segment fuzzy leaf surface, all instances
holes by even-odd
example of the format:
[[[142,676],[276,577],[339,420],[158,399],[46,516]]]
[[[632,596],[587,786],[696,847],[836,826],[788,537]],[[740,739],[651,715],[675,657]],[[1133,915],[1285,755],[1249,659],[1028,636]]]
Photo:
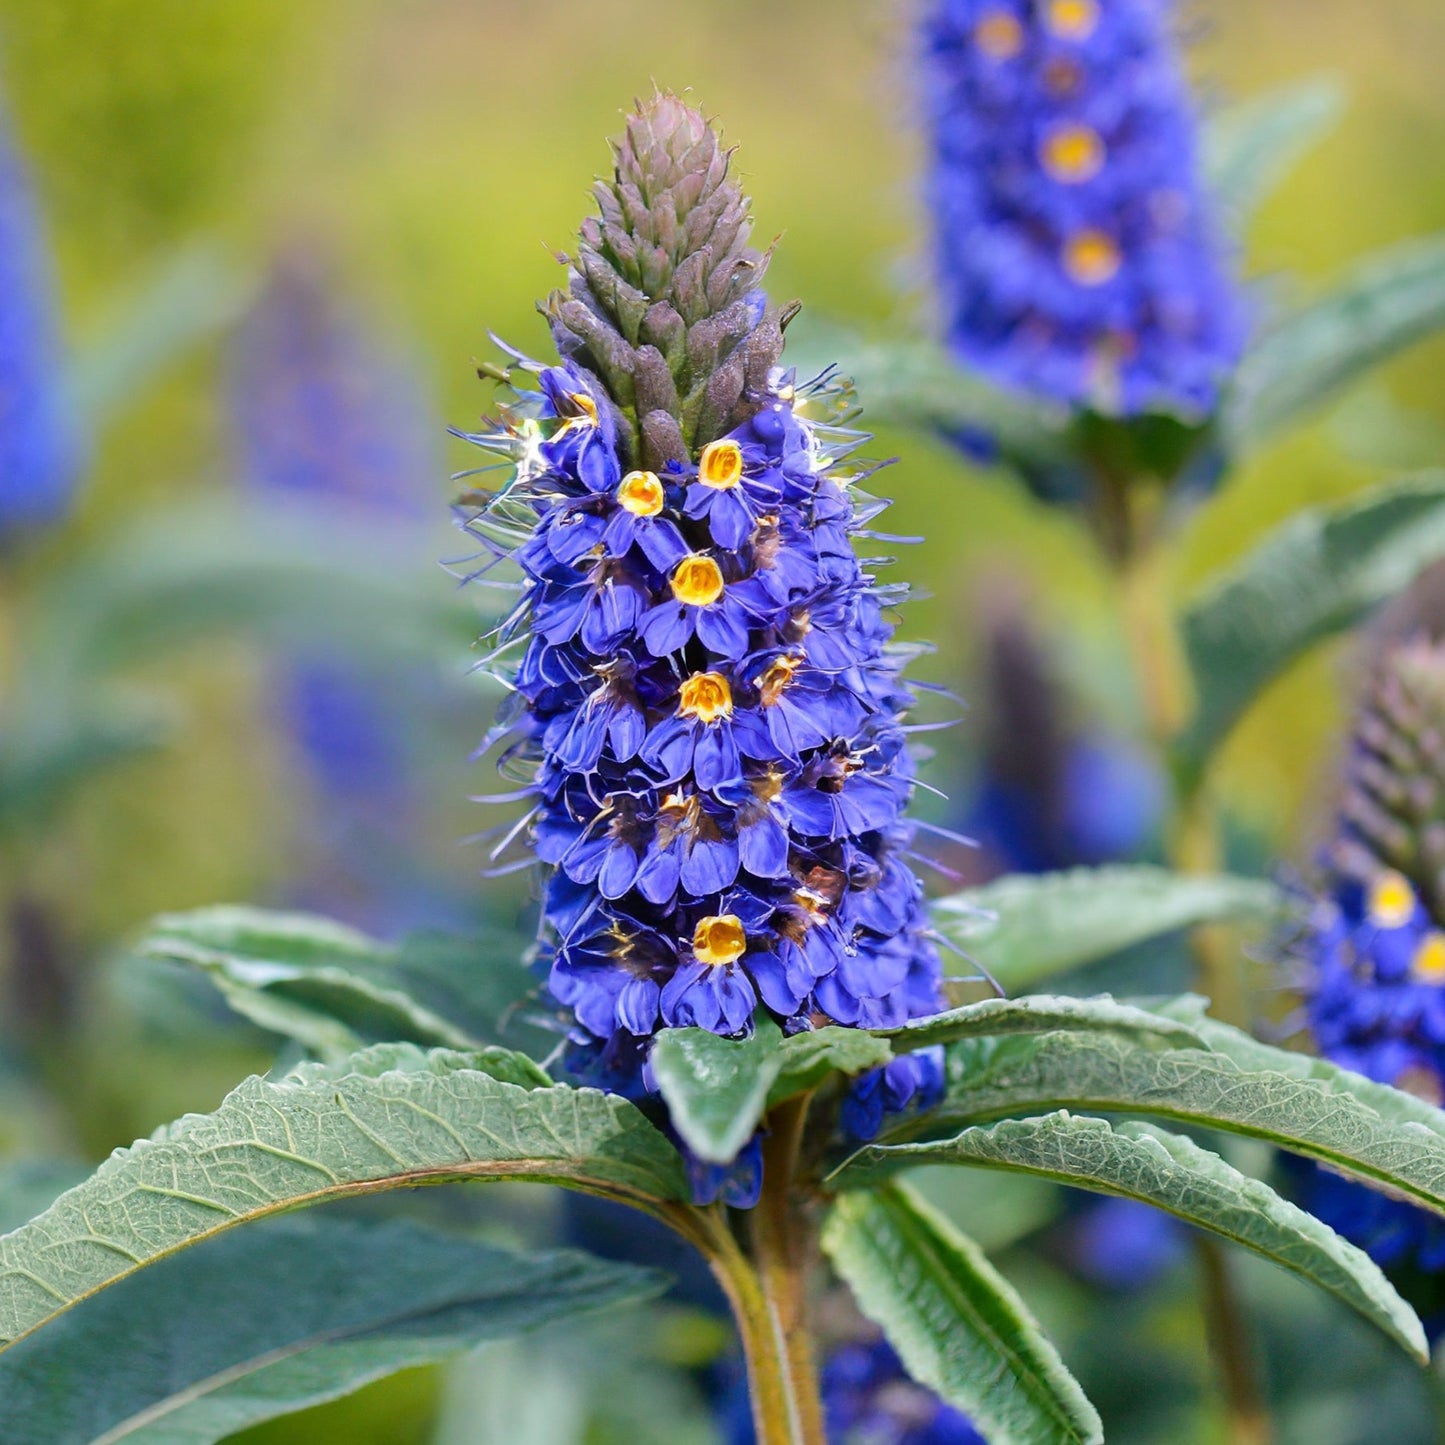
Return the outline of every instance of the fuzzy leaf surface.
[[[196,968],[209,977],[233,1009],[260,1026],[294,1039],[322,1057],[336,1058],[373,1042],[401,1041],[466,1049],[495,1040],[495,1020],[533,985],[520,963],[521,945],[500,935],[467,939],[437,934],[414,935],[393,946],[321,916],[232,905],[220,905],[156,918],[137,948],[144,954]]]
[[[1204,162],[1209,183],[1222,208],[1237,227],[1246,222],[1310,147],[1335,125],[1344,108],[1344,96],[1338,83],[1329,76],[1317,76],[1275,90],[1229,108],[1213,120],[1204,132]]]
[[[781,1048],[781,1069],[768,1094],[768,1107],[818,1086],[832,1073],[854,1076],[888,1063],[894,1052],[887,1039],[857,1028],[831,1025],[783,1038]]]
[[[1142,1041],[1175,1046],[1201,1045],[1203,1040],[1193,1025],[1179,1018],[1167,1017],[1103,994],[1085,998],[1065,996],[1031,995],[1017,999],[990,998],[880,1032],[900,1052],[971,1037],[1034,1034],[1062,1030],[1104,1030],[1126,1034]]]
[[[894,1185],[877,1190],[846,1193],[837,1200],[823,1231],[823,1247],[842,1278],[848,1283],[862,1311],[882,1328],[913,1378],[968,1414],[989,1439],[1014,1445],[1082,1445],[1103,1440],[1100,1418],[1018,1295],[971,1240],[904,1186]]]
[[[701,1028],[665,1029],[658,1033],[650,1057],[651,1067],[677,1132],[699,1158],[718,1164],[730,1163],[755,1132],[783,1063],[781,1031],[770,1018],[760,1017],[750,1038],[726,1039]]]
[[[954,1138],[931,1143],[865,1147],[833,1179],[841,1187],[866,1187],[907,1168],[930,1164],[958,1164],[1023,1173],[1090,1190],[1146,1202],[1252,1250],[1321,1286],[1361,1314],[1422,1363],[1430,1354],[1420,1322],[1369,1256],[1259,1181],[1238,1172],[1218,1156],[1183,1137],[1134,1122],[1118,1125],[1061,1111],[1043,1117],[968,1128]]]
[[[63,1445],[211,1445],[255,1424],[342,1396],[375,1379],[563,1318],[655,1295],[665,1283],[661,1275],[567,1251],[521,1254],[399,1221],[371,1223],[323,1215],[268,1221],[173,1256],[94,1297],[0,1357],[0,1438]]]
[[[683,1169],[677,1152],[632,1104],[594,1090],[536,1086],[536,1065],[523,1056],[497,1049],[466,1053],[392,1045],[372,1048],[336,1066],[304,1065],[281,1079],[246,1079],[211,1114],[187,1116],[108,1159],[90,1178],[64,1194],[45,1212],[0,1240],[0,1347],[11,1344],[72,1305],[158,1260],[227,1229],[289,1210],[357,1194],[467,1179],[511,1179],[562,1184],[657,1208],[687,1198]]]
[[[1182,620],[1183,644],[1197,695],[1196,713],[1176,750],[1186,772],[1199,773],[1264,687],[1315,644],[1354,625],[1373,607],[1404,589],[1425,566],[1445,554],[1445,473],[1376,487],[1342,504],[1300,511],[1214,581],[1187,609]]]
[[[1322,1060],[1270,1050],[1245,1067],[1220,1049],[1148,1049],[1127,1038],[1103,1033],[1056,1033],[1027,1037],[967,1040],[948,1046],[948,1094],[937,1110],[898,1134],[948,1137],[967,1125],[1056,1110],[1140,1114],[1259,1138],[1286,1150],[1318,1160],[1368,1182],[1383,1184],[1436,1211],[1445,1214],[1445,1113],[1409,1095],[1365,1080]],[[1268,1067],[1272,1055],[1283,1055],[1278,1068]]]
[[[1121,949],[1201,923],[1240,919],[1274,919],[1285,909],[1285,898],[1273,884],[1234,876],[1191,877],[1148,865],[1120,865],[1032,875],[1010,875],[937,901],[931,910],[935,927],[984,967],[1009,992],[1026,990],[1049,977],[1103,958]]]
[[[1300,421],[1338,395],[1352,381],[1445,326],[1445,236],[1437,235],[1401,244],[1365,258],[1332,293],[1282,318],[1266,331],[1244,357],[1235,375],[1223,414],[1224,441],[1229,450],[1239,453],[1255,448],[1289,424]]]

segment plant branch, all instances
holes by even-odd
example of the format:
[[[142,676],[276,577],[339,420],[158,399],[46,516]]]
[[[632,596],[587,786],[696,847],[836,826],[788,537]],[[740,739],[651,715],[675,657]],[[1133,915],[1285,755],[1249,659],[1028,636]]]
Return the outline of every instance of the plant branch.
[[[1172,744],[1187,720],[1192,704],[1192,686],[1172,607],[1166,555],[1153,531],[1136,525],[1127,529],[1130,536],[1141,539],[1118,562],[1123,629],[1137,679],[1148,732],[1160,760],[1168,768]],[[1273,1433],[1248,1348],[1244,1316],[1218,1242],[1201,1237],[1196,1243],[1209,1344],[1226,1407],[1231,1445],[1269,1445]],[[1222,862],[1217,816],[1202,780],[1182,787],[1176,775],[1167,847],[1170,864],[1186,874],[1200,875],[1218,872]],[[1212,1014],[1242,1028],[1248,1021],[1239,947],[1226,927],[1203,924],[1192,931],[1190,940],[1199,988],[1209,999]]]
[[[763,1186],[759,1204],[749,1217],[749,1233],[762,1310],[758,1325],[761,1338],[746,1342],[758,1445],[826,1445],[808,1307],[808,1276],[816,1251],[816,1237],[797,1178],[797,1167],[809,1100],[805,1094],[778,1107],[769,1118],[769,1131],[763,1149]]]
[[[1240,1310],[1227,1258],[1218,1241],[1202,1234],[1196,1236],[1195,1245],[1204,1300],[1206,1335],[1226,1400],[1230,1445],[1271,1445],[1273,1430],[1258,1382],[1245,1321]]]

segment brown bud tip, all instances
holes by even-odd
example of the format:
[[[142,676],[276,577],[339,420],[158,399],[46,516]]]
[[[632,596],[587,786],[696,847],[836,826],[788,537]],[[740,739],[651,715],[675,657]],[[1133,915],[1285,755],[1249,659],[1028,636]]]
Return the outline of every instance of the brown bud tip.
[[[750,246],[749,200],[730,173],[730,153],[704,115],[675,95],[659,91],[629,114],[614,147],[614,173],[594,187],[599,213],[583,222],[576,254],[570,258],[567,291],[555,291],[544,306],[560,353],[593,374],[617,411],[627,460],[652,469],[690,454],[747,419],[783,349],[780,318],[760,290],[770,256]]]

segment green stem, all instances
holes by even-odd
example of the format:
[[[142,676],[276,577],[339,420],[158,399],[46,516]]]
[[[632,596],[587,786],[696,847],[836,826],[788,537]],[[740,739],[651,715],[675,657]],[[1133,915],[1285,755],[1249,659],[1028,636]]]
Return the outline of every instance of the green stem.
[[[1160,757],[1167,765],[1170,746],[1187,719],[1192,704],[1190,679],[1171,606],[1166,553],[1156,540],[1145,539],[1122,560],[1119,570],[1123,629],[1135,671],[1149,735]],[[1239,1027],[1248,1023],[1240,951],[1226,928],[1204,924],[1191,934],[1199,990],[1210,999],[1214,1015]],[[1218,872],[1222,864],[1217,817],[1204,783],[1191,783],[1175,797],[1168,839],[1169,862],[1181,872],[1196,875]]]
[[[721,1206],[699,1209],[673,1205],[658,1215],[703,1252],[728,1298],[744,1350],[757,1445],[826,1445],[807,1303],[808,1275],[817,1250],[816,1233],[797,1185],[797,1164],[808,1103],[806,1095],[779,1107],[768,1119],[769,1133],[764,1143],[764,1184],[758,1206],[746,1216],[747,1253],[738,1241]]]
[[[1120,594],[1123,627],[1136,675],[1149,735],[1163,763],[1168,764],[1170,747],[1187,719],[1191,703],[1191,683],[1172,609],[1166,557],[1156,538],[1133,526],[1125,530],[1135,542],[1119,560]],[[1272,1430],[1249,1351],[1244,1314],[1228,1270],[1228,1262],[1215,1240],[1200,1238],[1197,1249],[1208,1339],[1226,1406],[1230,1445],[1270,1445]],[[1224,1021],[1243,1026],[1248,1020],[1239,946],[1224,927],[1207,925],[1194,930],[1190,938],[1199,990],[1210,999],[1212,1012]],[[1177,789],[1169,824],[1168,853],[1170,864],[1185,874],[1217,873],[1222,861],[1217,815],[1202,782]]]
[[[769,1118],[769,1133],[763,1148],[763,1189],[758,1205],[749,1218],[749,1230],[762,1310],[756,1336],[750,1343],[745,1336],[758,1445],[826,1445],[808,1305],[808,1277],[816,1250],[816,1237],[802,1192],[797,1188],[797,1164],[809,1100],[805,1094],[779,1107]]]
[[[1217,1240],[1200,1234],[1195,1241],[1203,1296],[1207,1340],[1226,1399],[1230,1445],[1271,1445],[1273,1430],[1255,1372],[1246,1326],[1238,1305],[1237,1294],[1229,1270],[1229,1262]]]

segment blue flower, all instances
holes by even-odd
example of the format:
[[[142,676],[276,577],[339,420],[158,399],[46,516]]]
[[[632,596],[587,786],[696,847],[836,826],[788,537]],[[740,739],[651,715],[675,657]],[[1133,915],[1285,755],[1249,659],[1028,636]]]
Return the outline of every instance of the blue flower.
[[[1226,270],[1199,177],[1196,119],[1170,31],[1170,6],[1162,0],[934,0],[926,13],[920,39],[926,116],[932,159],[925,187],[933,224],[934,269],[946,338],[959,357],[998,383],[1115,415],[1165,410],[1197,418],[1215,407],[1221,382],[1236,364],[1244,342],[1241,307]]]
[[[529,798],[518,842],[553,870],[544,891],[539,962],[571,1035],[569,1057],[593,1077],[648,1094],[647,1051],[659,1028],[693,1027],[742,1038],[768,1013],[790,1034],[832,1024],[887,1027],[942,1008],[941,968],[909,857],[914,832],[904,816],[914,785],[903,720],[912,703],[889,615],[907,589],[879,584],[853,547],[885,505],[859,490],[871,469],[848,458],[867,438],[841,424],[851,412],[847,390],[826,378],[803,388],[779,363],[783,318],[758,287],[768,258],[748,247],[747,200],[728,176],[727,156],[701,114],[662,94],[631,115],[616,149],[616,179],[596,188],[601,216],[584,222],[567,289],[546,304],[563,363],[542,367],[512,352],[511,393],[494,424],[464,438],[502,457],[506,480],[463,521],[482,548],[480,572],[508,563],[521,573],[519,601],[497,630],[491,662],[513,694],[491,737]],[[739,1200],[751,1191],[698,1174],[698,1198]]]
[[[1306,1013],[1319,1052],[1343,1067],[1422,1096],[1437,1104],[1445,1100],[1445,934],[1404,874],[1383,868],[1367,883],[1345,876],[1337,878],[1332,896],[1317,900],[1303,945],[1306,964]],[[1445,1269],[1445,1224],[1432,1213],[1376,1192],[1316,1165],[1291,1165],[1308,1208],[1388,1269],[1406,1266],[1429,1273]],[[1434,1338],[1445,1325],[1445,1317],[1426,1319]]]
[[[837,1445],[965,1445],[987,1445],[969,1418],[911,1379],[893,1348],[879,1335],[869,1333],[863,1338],[845,1340],[826,1352],[819,1374],[827,1440]],[[756,1438],[747,1403],[745,1383],[740,1377],[719,1405],[729,1445],[755,1445]]]
[[[646,473],[609,460],[600,419],[575,400],[581,381],[565,368],[546,368],[537,387],[504,412],[502,431],[472,438],[511,459],[515,473],[494,507],[470,519],[473,532],[523,563],[524,601],[503,626],[502,642],[532,630],[525,655],[508,680],[524,704],[510,724],[509,762],[532,761],[530,837],[540,860],[556,867],[544,900],[545,963],[551,995],[570,1012],[575,1043],[589,1056],[622,1032],[643,1043],[661,1027],[700,1027],[728,1036],[748,1034],[761,1007],[792,1032],[832,1023],[889,1026],[941,1008],[940,965],[925,923],[921,888],[904,861],[912,833],[903,816],[913,788],[901,717],[910,700],[889,652],[879,590],[847,545],[855,507],[834,478],[832,452],[844,439],[811,420],[789,374],[776,373],[754,416],[675,474]],[[902,1082],[909,1060],[872,1088],[871,1097],[902,1109],[928,1089]],[[588,545],[556,545],[556,533],[577,528]],[[499,533],[526,506],[532,526]]]
[[[840,1116],[839,1126],[847,1137],[858,1142],[869,1142],[880,1133],[886,1118],[910,1112],[925,1112],[942,1100],[945,1083],[943,1049],[933,1047],[902,1056],[863,1077],[846,1098]]]
[[[0,116],[0,547],[28,530],[59,520],[70,507],[83,463],[83,448],[77,421],[66,403],[60,345],[58,306],[51,263],[37,203],[24,168]]]
[[[284,507],[292,500],[337,510],[350,522],[369,524],[398,548],[399,562],[410,565],[409,551],[420,551],[436,452],[428,405],[411,367],[340,305],[326,283],[321,258],[295,253],[284,260],[237,337],[229,396],[241,483],[278,510],[277,525],[285,525]],[[368,926],[391,929],[422,920],[423,888],[405,876],[405,862],[414,845],[404,836],[417,811],[416,783],[407,741],[423,676],[404,701],[352,660],[298,649],[287,656],[276,680],[280,714],[319,793],[316,861],[302,891],[308,904],[320,901]]]

